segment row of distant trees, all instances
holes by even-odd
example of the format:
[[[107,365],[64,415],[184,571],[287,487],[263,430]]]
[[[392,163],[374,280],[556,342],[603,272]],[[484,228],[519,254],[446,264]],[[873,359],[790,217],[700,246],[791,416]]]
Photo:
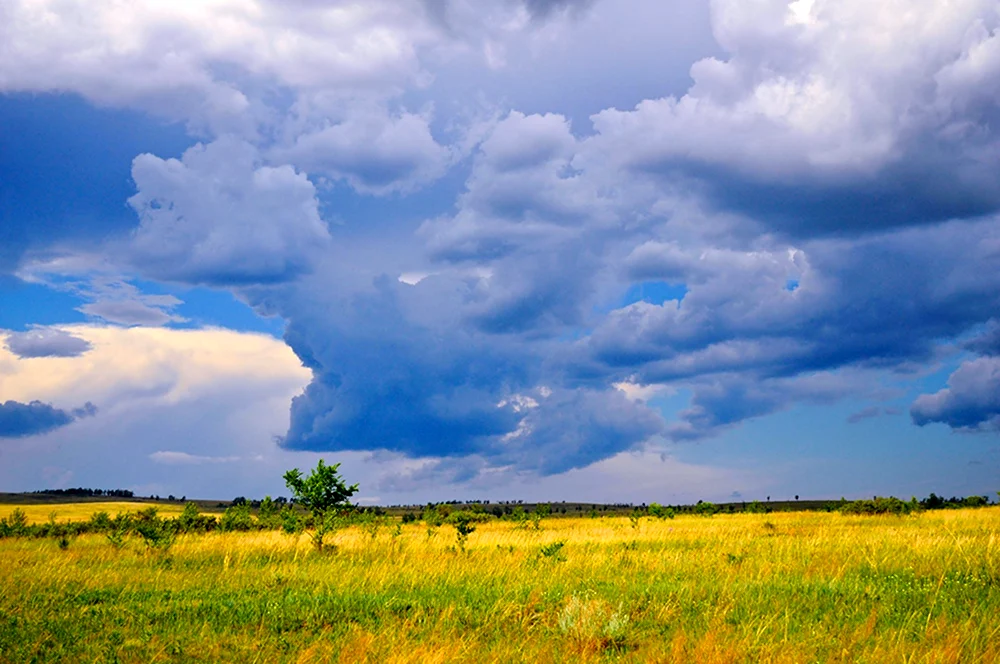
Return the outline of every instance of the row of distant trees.
[[[71,497],[101,497],[134,498],[134,491],[123,489],[96,489],[77,487],[78,488],[58,489],[50,489],[35,491],[32,493],[47,495]]]
[[[990,504],[989,496],[945,497],[932,493],[922,500],[901,501],[893,497],[875,497],[871,500],[848,501],[844,498],[823,504],[823,510],[859,513],[880,513],[905,511],[899,505],[906,505],[905,512],[957,508],[980,507]],[[674,513],[737,513],[741,512],[762,513],[771,511],[767,503],[757,501],[738,503],[715,504],[701,501],[694,505],[670,505],[662,507],[655,503],[636,506],[631,503],[595,504],[588,509],[582,504],[576,504],[569,509],[579,513],[586,512],[592,515],[597,511],[604,512],[610,509],[628,509],[654,513],[658,517],[660,509],[668,509]],[[511,517],[516,511],[524,510],[522,500],[500,501],[479,500],[465,501],[450,500],[437,503],[428,503],[422,512],[440,505],[455,506],[462,505],[478,507],[475,511],[485,511],[497,518]],[[64,497],[82,497],[135,498],[134,492],[127,489],[99,489],[76,487],[77,488],[39,490],[32,493]],[[285,507],[295,505],[295,498],[289,499],[282,496],[272,499],[268,497],[262,500],[238,496],[228,503],[233,506],[246,506],[254,510]],[[546,516],[555,513],[567,514],[565,503],[552,505],[540,502],[534,509],[544,512]],[[174,502],[187,502],[186,497],[149,495],[148,499]],[[368,508],[379,516],[385,514],[384,509]],[[226,507],[226,503],[219,503],[218,507]]]

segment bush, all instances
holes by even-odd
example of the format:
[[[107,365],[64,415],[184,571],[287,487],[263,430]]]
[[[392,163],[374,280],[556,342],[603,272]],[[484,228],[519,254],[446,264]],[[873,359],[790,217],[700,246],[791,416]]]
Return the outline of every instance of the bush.
[[[887,498],[875,496],[872,500],[861,500],[845,502],[840,508],[841,514],[854,515],[900,515],[909,514],[920,511],[921,507],[916,498],[912,498],[908,503],[891,496]]]
[[[281,525],[280,506],[268,495],[260,502],[257,517],[261,527],[274,529]]]
[[[181,515],[176,520],[177,529],[181,532],[207,532],[211,530],[215,527],[216,523],[215,517],[208,515],[202,515],[199,511],[198,506],[192,502],[186,503]]]
[[[25,512],[19,508],[15,508],[8,518],[0,519],[0,535],[5,537],[26,535],[28,530],[27,518]]]
[[[225,510],[219,523],[219,529],[225,532],[236,531],[248,531],[255,528],[256,524],[251,513],[250,505],[244,502],[240,504],[231,506]]]
[[[699,501],[697,505],[694,508],[694,513],[703,516],[710,517],[719,512],[719,508],[714,503]]]
[[[561,632],[574,641],[580,650],[597,650],[620,649],[625,646],[629,622],[629,618],[620,605],[615,610],[605,601],[594,599],[582,599],[573,594],[568,601],[560,614],[558,625]]]
[[[490,515],[484,513],[461,510],[453,513],[448,517],[447,521],[455,527],[457,542],[459,549],[464,551],[466,542],[469,535],[477,529],[473,524],[487,521],[490,519]]]
[[[289,535],[297,535],[301,533],[304,527],[298,513],[290,505],[286,505],[280,509],[279,518],[282,530]]]

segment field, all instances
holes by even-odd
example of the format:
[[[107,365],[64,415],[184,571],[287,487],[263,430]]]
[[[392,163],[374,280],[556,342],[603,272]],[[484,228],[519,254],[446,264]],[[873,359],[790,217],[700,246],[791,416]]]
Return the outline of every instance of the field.
[[[545,519],[538,530],[499,520],[478,525],[462,552],[452,526],[429,529],[424,523],[388,526],[375,533],[352,526],[333,535],[334,550],[314,552],[306,535],[293,536],[275,531],[181,535],[167,551],[149,549],[136,537],[117,549],[102,534],[79,535],[63,550],[54,539],[0,538],[0,661],[119,662],[195,661],[282,662],[950,662],[965,664],[1000,660],[1000,506],[973,510],[945,510],[900,517],[860,517],[829,513],[740,514],[633,521],[625,517]],[[87,503],[87,513],[107,507]]]

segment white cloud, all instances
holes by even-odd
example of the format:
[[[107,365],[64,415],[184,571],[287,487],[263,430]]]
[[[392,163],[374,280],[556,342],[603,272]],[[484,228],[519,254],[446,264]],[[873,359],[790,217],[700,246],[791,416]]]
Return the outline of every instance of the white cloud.
[[[714,35],[729,57],[702,59],[690,68],[694,84],[684,96],[644,100],[631,110],[608,109],[592,116],[597,135],[573,165],[664,172],[678,171],[710,179],[725,174],[748,182],[837,186],[850,182],[874,182],[878,174],[889,173],[881,187],[905,189],[902,182],[927,181],[924,196],[944,209],[965,209],[971,202],[950,200],[947,191],[936,191],[935,178],[948,177],[954,196],[974,199],[977,205],[996,205],[999,199],[994,183],[983,176],[981,170],[997,168],[996,90],[1000,89],[1000,14],[991,0],[866,2],[862,0],[820,0],[790,3],[786,0],[715,0],[712,5]],[[725,194],[725,181],[716,193]]]
[[[157,463],[167,465],[191,465],[212,464],[237,462],[243,460],[238,456],[230,456],[226,457],[197,455],[184,452],[170,451],[157,451],[150,454],[148,458]]]
[[[406,112],[391,116],[383,108],[355,108],[343,119],[298,135],[290,146],[272,151],[272,158],[293,163],[309,172],[346,180],[355,190],[363,193],[382,194],[401,191],[406,192],[440,177],[449,165],[452,157],[452,152],[437,143],[431,134],[428,117]]]
[[[315,256],[329,245],[330,238],[319,212],[314,184],[290,166],[272,167],[261,165],[255,148],[239,139],[224,138],[207,145],[198,145],[186,151],[181,160],[160,158],[147,154],[135,158],[132,173],[139,192],[129,200],[141,220],[127,249],[136,268],[148,277],[192,283],[215,284],[272,283],[290,279],[309,269]]]

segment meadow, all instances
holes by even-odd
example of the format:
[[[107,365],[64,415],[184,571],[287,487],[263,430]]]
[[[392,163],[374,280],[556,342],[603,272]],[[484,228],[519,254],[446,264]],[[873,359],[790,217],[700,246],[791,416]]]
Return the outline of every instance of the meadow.
[[[1000,660],[1000,506],[878,517],[809,512],[628,519],[620,516],[545,519],[536,527],[499,520],[478,524],[461,549],[453,526],[392,522],[378,527],[350,526],[328,536],[329,547],[317,552],[306,533],[290,535],[278,530],[180,534],[168,548],[149,547],[135,535],[115,547],[102,533],[78,535],[62,548],[54,538],[0,538],[0,662],[602,662],[948,662],[967,664]],[[88,502],[87,513],[108,507]]]

